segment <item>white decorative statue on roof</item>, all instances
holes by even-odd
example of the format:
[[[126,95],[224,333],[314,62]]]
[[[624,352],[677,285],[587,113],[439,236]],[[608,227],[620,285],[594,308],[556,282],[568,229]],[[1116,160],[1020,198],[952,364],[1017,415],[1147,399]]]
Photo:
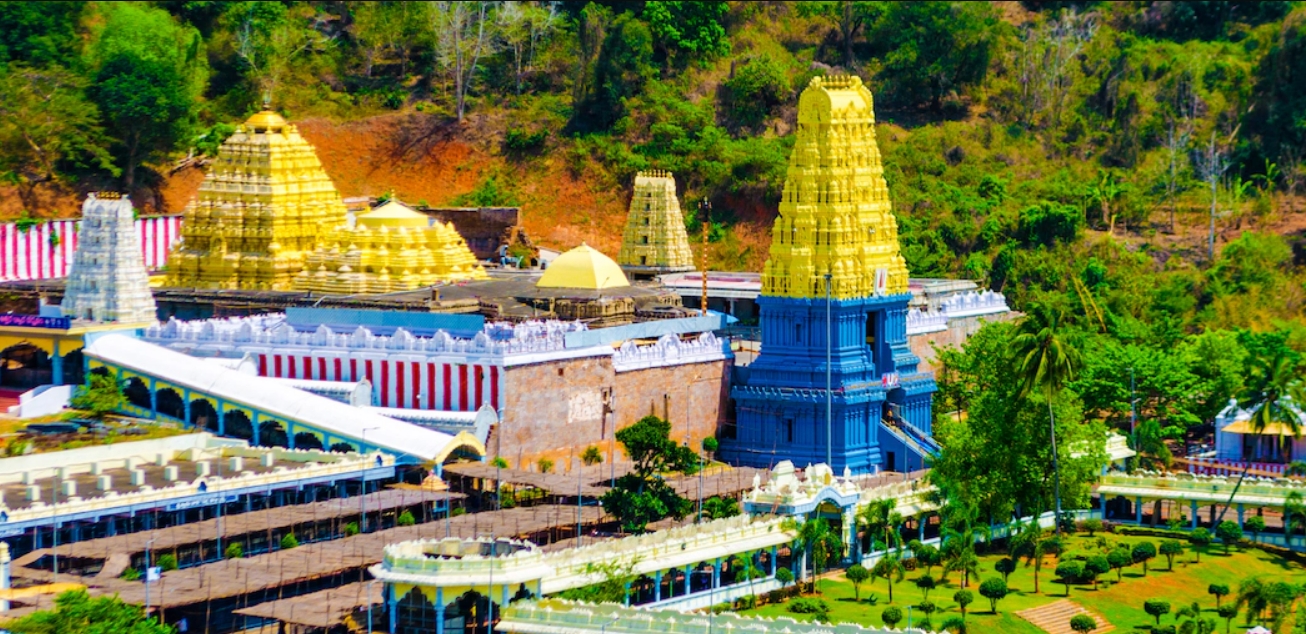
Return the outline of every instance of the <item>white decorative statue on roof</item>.
[[[73,319],[102,322],[151,323],[156,320],[156,306],[149,285],[131,203],[128,198],[108,193],[90,194],[83,206],[83,217],[71,271],[67,279],[62,307],[64,315]]]

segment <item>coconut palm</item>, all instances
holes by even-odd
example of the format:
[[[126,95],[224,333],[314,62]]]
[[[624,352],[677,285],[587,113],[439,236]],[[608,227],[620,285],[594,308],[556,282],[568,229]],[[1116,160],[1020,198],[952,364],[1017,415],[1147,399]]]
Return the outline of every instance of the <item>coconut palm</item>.
[[[1054,494],[1056,518],[1056,533],[1060,534],[1060,520],[1062,512],[1058,461],[1053,402],[1065,385],[1072,380],[1079,361],[1078,351],[1060,336],[1057,330],[1060,315],[1035,305],[1022,323],[1018,334],[1012,342],[1012,352],[1020,383],[1018,398],[1025,398],[1035,392],[1041,392],[1047,403],[1049,416],[1052,463],[1054,479]]]
[[[1025,558],[1026,566],[1033,565],[1034,593],[1039,593],[1039,577],[1044,557],[1047,553],[1046,546],[1047,542],[1044,538],[1044,530],[1040,525],[1036,516],[1027,522],[1014,522],[1009,543],[1010,554],[1014,557]]]
[[[1252,433],[1260,437],[1268,429],[1277,425],[1286,430],[1295,438],[1301,437],[1303,428],[1301,411],[1294,401],[1302,401],[1303,389],[1302,383],[1298,376],[1298,363],[1284,350],[1278,350],[1271,356],[1259,356],[1253,360],[1252,369],[1242,400],[1245,406],[1252,408],[1249,426]],[[1248,469],[1244,468],[1238,479],[1230,496],[1215,523],[1219,524],[1230,507],[1247,474]],[[1280,443],[1285,443],[1283,435],[1275,430]]]
[[[941,554],[944,561],[944,576],[951,571],[958,571],[962,573],[961,587],[967,587],[970,575],[979,575],[979,561],[975,548],[976,542],[981,539],[988,540],[991,535],[987,526],[977,520],[978,511],[974,506],[958,504],[950,504],[941,510],[942,519],[941,532]]]
[[[857,522],[865,531],[872,547],[868,550],[873,550],[875,539],[882,534],[886,549],[896,548],[901,549],[903,542],[900,534],[897,529],[904,521],[903,516],[895,511],[896,501],[893,497],[880,500],[875,500],[866,505],[857,516]]]
[[[1294,491],[1289,493],[1286,499],[1283,511],[1284,529],[1286,546],[1292,547],[1292,536],[1294,529],[1299,528],[1306,530],[1306,505],[1300,492]]]
[[[813,574],[811,591],[815,592],[819,591],[817,580],[828,564],[842,554],[843,545],[838,533],[831,528],[829,522],[820,517],[814,517],[806,520],[799,525],[795,522],[787,522],[786,526],[797,532],[797,540],[803,544],[811,562]]]

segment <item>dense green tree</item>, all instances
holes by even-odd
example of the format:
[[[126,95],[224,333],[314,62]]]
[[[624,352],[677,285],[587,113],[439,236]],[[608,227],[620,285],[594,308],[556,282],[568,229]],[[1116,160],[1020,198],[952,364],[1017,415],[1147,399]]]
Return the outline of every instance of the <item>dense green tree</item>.
[[[604,509],[619,519],[624,529],[633,532],[642,532],[649,523],[671,516],[681,520],[691,510],[692,503],[681,497],[662,479],[661,474],[671,471],[692,472],[698,467],[698,456],[691,449],[677,445],[670,437],[671,424],[654,416],[648,416],[634,424],[616,432],[616,438],[623,446],[628,456],[634,463],[634,471],[617,478],[614,487],[604,494],[601,500]]]
[[[957,603],[958,607],[962,614],[962,618],[965,619],[967,610],[967,606],[973,602],[974,596],[970,590],[962,589],[954,593],[953,598],[954,602]]]
[[[0,66],[13,62],[18,62],[37,68],[52,66],[69,67],[75,64],[80,50],[79,32],[81,22],[86,11],[87,2],[71,1],[67,2],[0,2]]]
[[[705,1],[651,0],[645,3],[643,18],[648,24],[656,46],[668,63],[683,66],[693,60],[708,59],[727,54],[730,48],[723,22],[728,7],[726,2],[714,0]]]
[[[1210,545],[1212,540],[1212,536],[1209,530],[1203,527],[1199,527],[1189,533],[1188,539],[1193,546],[1193,550],[1196,562],[1200,563],[1200,555],[1203,549]]]
[[[100,417],[118,410],[126,404],[122,383],[108,373],[92,372],[87,376],[87,384],[78,389],[70,401],[70,406],[75,409],[84,410],[93,416]]]
[[[1208,585],[1208,594],[1215,596],[1218,609],[1221,605],[1221,601],[1224,596],[1228,596],[1230,593],[1230,587],[1226,584],[1213,584]]]
[[[1001,27],[992,8],[984,3],[944,2],[888,3],[875,23],[868,38],[883,57],[878,78],[883,81],[889,94],[904,105],[927,104],[937,111],[941,110],[944,98],[952,91],[964,91],[981,83],[985,78]]]
[[[1180,541],[1173,539],[1163,540],[1160,544],[1159,553],[1167,558],[1167,569],[1173,572],[1175,557],[1183,554],[1183,546]]]
[[[1097,624],[1093,617],[1083,613],[1075,615],[1071,618],[1069,624],[1072,630],[1079,633],[1084,634],[1091,632],[1097,628]]]
[[[1069,587],[1072,583],[1076,582],[1083,573],[1083,563],[1076,560],[1067,559],[1060,562],[1056,567],[1055,572],[1060,582],[1064,584],[1066,596],[1069,596]]]
[[[94,79],[88,90],[89,97],[97,104],[110,132],[116,139],[115,151],[126,188],[130,190],[136,184],[136,170],[141,165],[164,157],[189,136],[195,104],[208,79],[202,39],[194,29],[179,25],[164,11],[134,4],[110,5],[105,26],[92,50],[95,66]]]
[[[97,107],[84,98],[85,81],[78,75],[58,67],[35,68],[16,64],[5,66],[0,63],[0,179],[19,184],[26,203],[35,206],[33,187],[60,179],[66,171],[80,167],[115,172]],[[0,13],[13,4],[2,4]]]
[[[608,29],[594,65],[592,87],[577,106],[572,126],[583,131],[605,131],[626,114],[626,100],[643,92],[647,82],[656,77],[657,70],[653,63],[653,39],[648,27],[641,21],[630,15],[618,16]]]
[[[905,519],[895,509],[896,501],[893,497],[879,500],[873,500],[861,508],[856,517],[857,524],[864,530],[869,543],[868,552],[873,549],[876,542],[882,541],[885,549],[901,548],[903,544],[901,536],[898,530]]]
[[[854,590],[854,600],[860,602],[860,585],[871,578],[870,571],[865,568],[860,564],[854,564],[845,570],[845,577],[853,584]]]
[[[1215,534],[1222,544],[1225,554],[1228,554],[1230,547],[1239,543],[1243,538],[1243,534],[1242,530],[1237,523],[1229,520],[1221,521],[1216,527]]]
[[[885,626],[891,628],[895,627],[897,623],[901,622],[903,616],[900,608],[893,606],[888,606],[881,612],[881,619]]]
[[[869,23],[873,23],[883,12],[883,3],[875,2],[844,0],[804,2],[797,4],[798,14],[805,17],[817,17],[828,23],[835,29],[839,36],[843,64],[850,68],[855,64],[854,45],[857,37]]]
[[[38,611],[27,616],[6,623],[5,628],[15,634],[170,634],[174,631],[172,627],[146,616],[139,606],[127,604],[115,596],[92,598],[85,589],[65,592],[55,597],[55,609]]]
[[[1155,618],[1157,626],[1159,626],[1160,618],[1171,611],[1170,603],[1157,599],[1149,599],[1144,602],[1144,611]]]
[[[787,100],[792,92],[783,68],[769,56],[764,55],[749,60],[737,67],[732,75],[722,83],[728,92],[728,101],[731,117],[741,125],[747,127],[755,127],[767,118],[775,107]]]
[[[997,615],[997,603],[1010,592],[1005,581],[1000,578],[992,577],[983,581],[979,587],[979,593],[990,601],[990,605],[992,613]]]
[[[990,323],[970,338],[961,350],[945,349],[938,354],[940,393],[951,403],[961,403],[967,414],[964,420],[940,417],[934,431],[944,450],[934,462],[930,477],[948,499],[968,499],[976,505],[979,517],[1011,517],[1054,507],[1054,473],[1049,433],[1048,404],[1041,400],[1042,392],[1033,392],[1029,398],[1018,397],[1022,377],[1015,370],[1018,364],[1012,361],[1017,328],[1009,323]],[[1056,449],[1064,500],[1072,509],[1087,505],[1091,486],[1104,462],[1105,428],[1097,421],[1083,421],[1079,401],[1071,389],[1057,393],[1052,403],[1058,443]]]
[[[1107,555],[1107,559],[1109,566],[1117,572],[1117,582],[1121,581],[1123,568],[1127,567],[1133,564],[1132,553],[1126,548],[1122,546],[1112,549]]]
[[[1147,577],[1148,569],[1148,562],[1157,556],[1157,549],[1154,543],[1150,542],[1142,542],[1135,544],[1131,552],[1133,562],[1143,564],[1143,575]]]

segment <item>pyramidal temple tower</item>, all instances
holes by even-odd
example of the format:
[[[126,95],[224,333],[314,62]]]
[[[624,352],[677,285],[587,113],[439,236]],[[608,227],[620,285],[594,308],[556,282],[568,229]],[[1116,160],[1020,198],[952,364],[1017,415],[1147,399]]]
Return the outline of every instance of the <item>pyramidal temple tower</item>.
[[[200,288],[290,290],[297,275],[304,269],[306,254],[315,251],[323,231],[346,223],[346,208],[310,144],[277,113],[265,110],[252,116],[220,146],[218,157],[201,185],[197,199],[186,208],[181,242],[169,259],[168,286]]]
[[[61,307],[64,315],[73,319],[102,322],[151,323],[156,322],[156,305],[150,289],[130,199],[111,193],[91,194],[84,202],[78,242]]]
[[[650,276],[664,273],[694,270],[695,267],[672,173],[663,171],[651,171],[637,173],[618,260],[621,267],[634,275]]]
[[[832,469],[863,473],[879,469],[902,470],[923,468],[922,458],[938,450],[931,436],[931,399],[936,387],[931,374],[917,372],[918,358],[910,352],[906,332],[909,293],[907,268],[899,251],[897,231],[875,136],[872,94],[857,77],[815,77],[800,96],[797,131],[759,298],[762,345],[760,356],[746,369],[746,378],[732,389],[737,408],[735,433],[724,433],[721,455],[732,463],[768,467],[786,458],[799,465],[830,462]]]

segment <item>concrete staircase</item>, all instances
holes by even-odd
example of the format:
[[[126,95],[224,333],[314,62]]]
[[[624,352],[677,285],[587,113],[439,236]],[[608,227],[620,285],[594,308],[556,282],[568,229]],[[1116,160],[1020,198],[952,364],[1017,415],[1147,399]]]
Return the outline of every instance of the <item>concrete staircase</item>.
[[[1065,599],[1017,613],[1017,615],[1050,634],[1075,634],[1070,625],[1071,618],[1077,614],[1088,614],[1097,622],[1098,626],[1091,634],[1103,634],[1115,628],[1102,617],[1069,600]]]

